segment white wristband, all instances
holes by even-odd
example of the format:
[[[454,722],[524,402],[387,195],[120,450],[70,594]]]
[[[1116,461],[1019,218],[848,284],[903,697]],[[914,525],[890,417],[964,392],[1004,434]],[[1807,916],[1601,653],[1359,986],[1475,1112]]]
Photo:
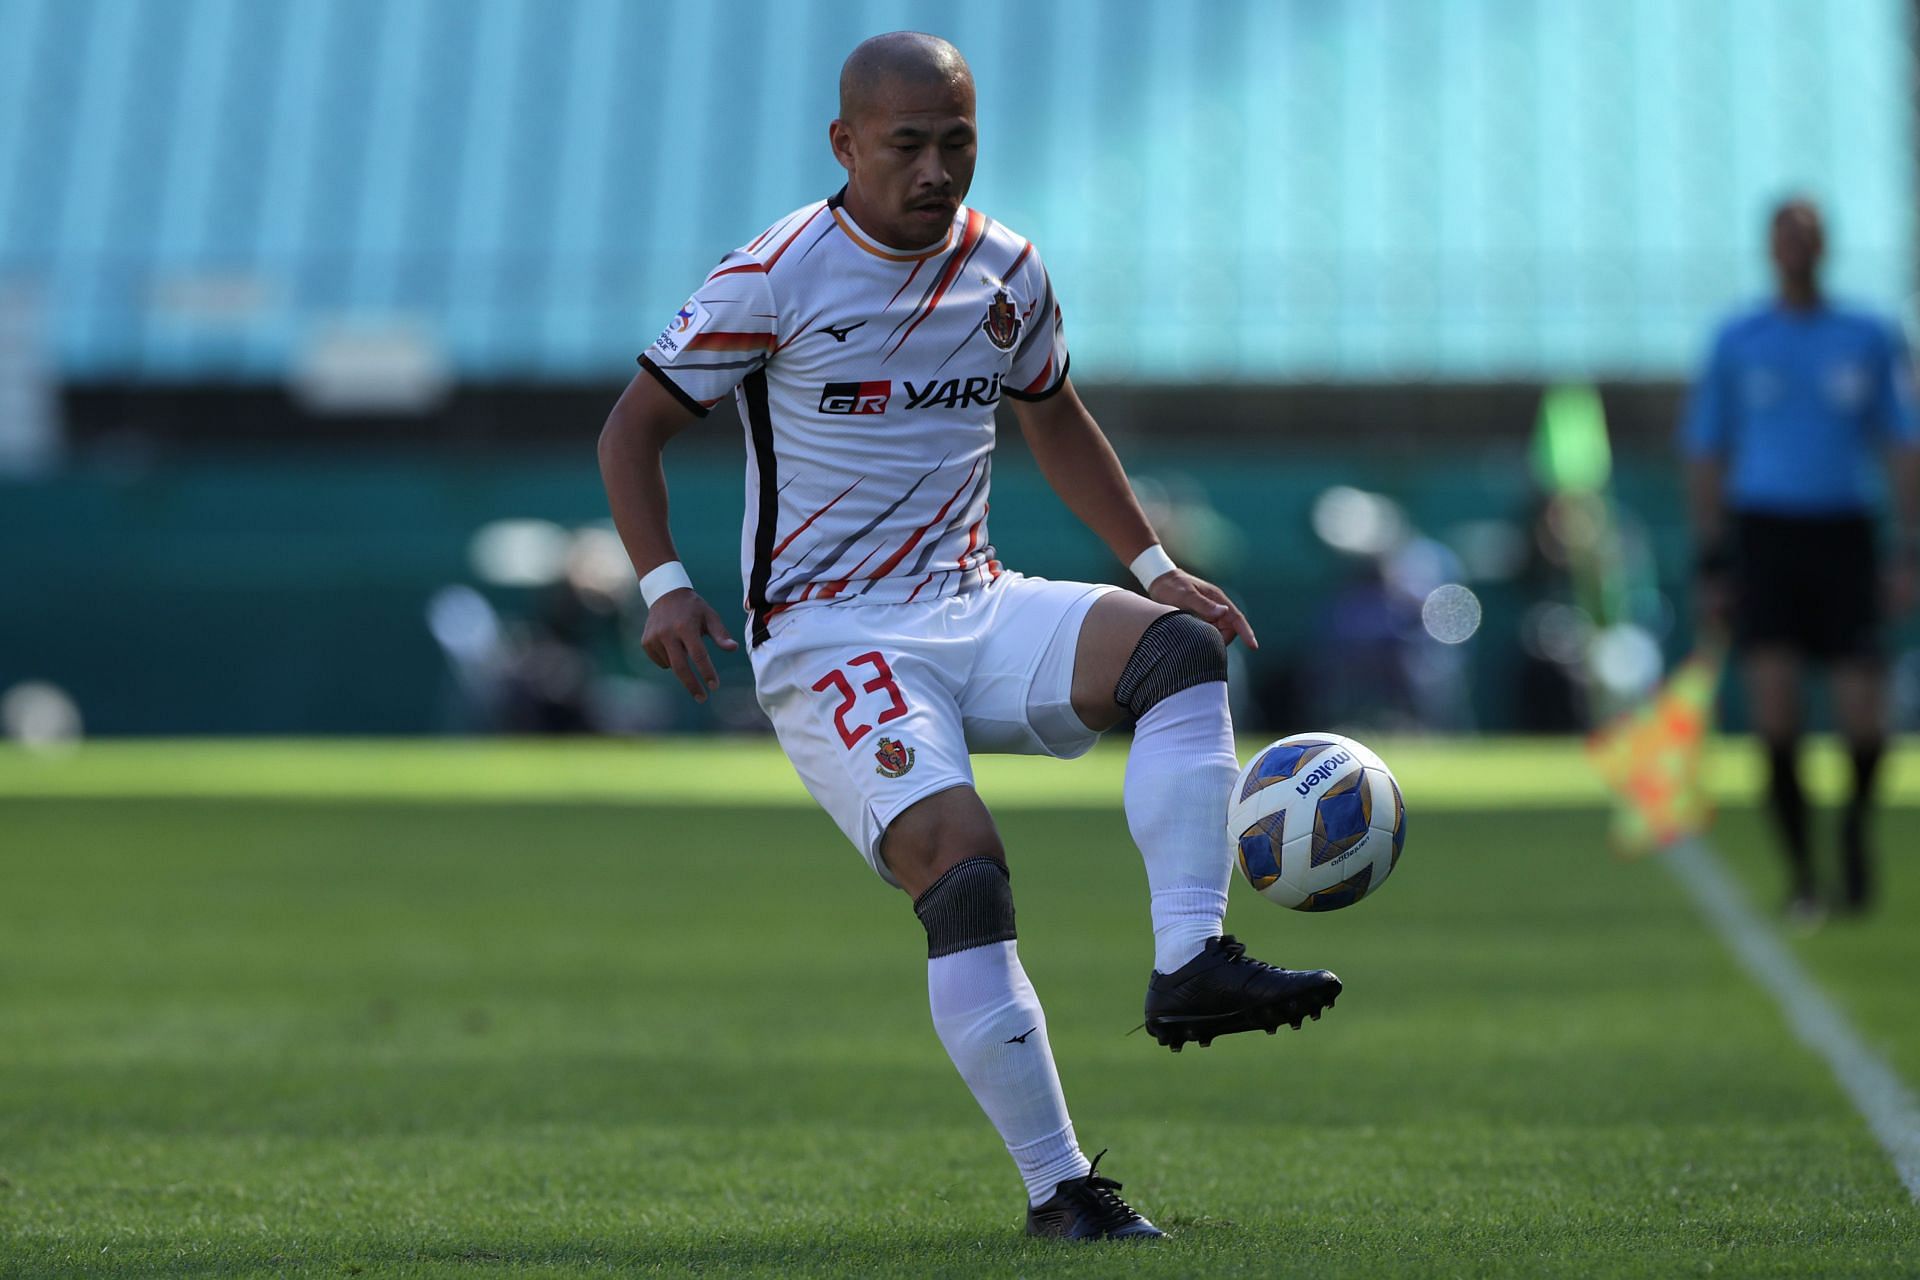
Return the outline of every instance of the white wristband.
[[[1159,542],[1151,545],[1134,558],[1129,568],[1144,589],[1150,589],[1153,582],[1163,575],[1176,569],[1175,564]]]
[[[659,565],[642,577],[639,583],[640,591],[646,604],[651,607],[658,598],[672,591],[684,588],[689,588],[693,585],[681,561],[675,560]]]

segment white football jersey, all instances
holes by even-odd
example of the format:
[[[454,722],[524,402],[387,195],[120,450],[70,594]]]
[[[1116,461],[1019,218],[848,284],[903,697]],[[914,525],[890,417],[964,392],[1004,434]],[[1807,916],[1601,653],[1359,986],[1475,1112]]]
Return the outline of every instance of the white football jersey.
[[[747,428],[748,457],[741,557],[750,635],[764,640],[769,620],[793,608],[935,599],[971,589],[999,574],[986,524],[995,407],[1003,395],[1041,400],[1061,387],[1069,364],[1057,305],[1043,265],[1030,243],[976,210],[960,206],[941,244],[908,253],[877,243],[855,224],[837,196],[797,210],[724,259],[639,359],[642,366],[699,415],[732,390]]]

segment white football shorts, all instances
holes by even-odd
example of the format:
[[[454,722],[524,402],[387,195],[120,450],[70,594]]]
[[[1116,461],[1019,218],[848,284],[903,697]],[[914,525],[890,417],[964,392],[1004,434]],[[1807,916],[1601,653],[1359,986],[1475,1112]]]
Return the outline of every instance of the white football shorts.
[[[887,824],[910,805],[934,793],[972,783],[971,752],[1078,757],[1099,739],[1071,707],[1072,672],[1080,628],[1093,603],[1115,587],[1045,580],[1004,571],[981,589],[923,603],[822,605],[795,610],[773,622],[770,635],[751,652],[758,698],[804,785],[881,877],[898,886],[879,855]]]

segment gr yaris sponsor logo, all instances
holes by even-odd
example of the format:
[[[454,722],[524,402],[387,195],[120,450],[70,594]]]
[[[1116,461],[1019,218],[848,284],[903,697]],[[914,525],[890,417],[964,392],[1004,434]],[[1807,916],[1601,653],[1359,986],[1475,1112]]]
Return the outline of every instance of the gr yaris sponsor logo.
[[[1001,397],[1001,374],[995,373],[991,377],[981,376],[932,380],[922,383],[904,381],[903,386],[907,396],[906,409],[983,407],[996,404]]]
[[[820,399],[818,411],[829,414],[854,415],[881,414],[885,412],[891,396],[892,382],[879,381],[845,382],[825,384]]]

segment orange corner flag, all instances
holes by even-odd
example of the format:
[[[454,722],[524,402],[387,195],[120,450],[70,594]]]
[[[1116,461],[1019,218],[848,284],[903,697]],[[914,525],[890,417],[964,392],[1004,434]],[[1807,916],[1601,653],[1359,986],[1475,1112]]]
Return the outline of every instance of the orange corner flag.
[[[1679,666],[1652,698],[1592,733],[1587,742],[1588,757],[1617,798],[1611,838],[1616,855],[1629,858],[1643,857],[1705,830],[1713,814],[1702,776],[1705,740],[1711,727],[1724,653],[1714,648],[1699,651]]]

